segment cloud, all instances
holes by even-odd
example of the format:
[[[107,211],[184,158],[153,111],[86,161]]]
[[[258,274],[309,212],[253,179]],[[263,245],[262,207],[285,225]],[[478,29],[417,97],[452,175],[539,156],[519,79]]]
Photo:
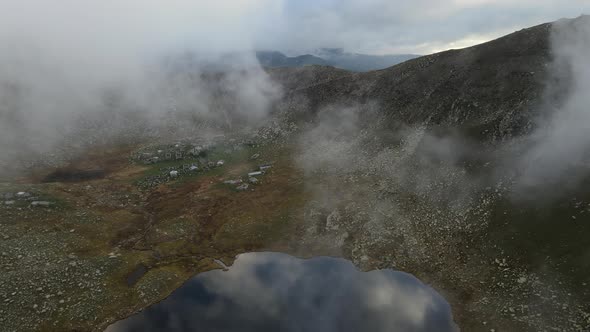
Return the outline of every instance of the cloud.
[[[65,140],[89,143],[95,137],[104,137],[141,132],[148,125],[170,120],[181,113],[207,117],[230,126],[232,122],[228,115],[235,115],[242,121],[252,123],[264,116],[272,103],[280,94],[280,88],[274,86],[254,58],[252,42],[258,24],[277,7],[271,0],[209,1],[190,1],[186,0],[156,1],[123,0],[85,1],[65,0],[56,5],[39,0],[8,1],[0,0],[0,41],[3,51],[0,55],[0,170],[24,154],[50,151]],[[220,79],[213,79],[210,73],[221,69],[228,73]]]
[[[517,158],[517,168],[520,172],[517,182],[519,191],[524,190],[529,194],[535,191],[534,197],[544,194],[554,194],[567,189],[574,189],[581,184],[580,180],[590,173],[589,165],[590,161],[590,96],[587,92],[590,88],[590,62],[587,55],[590,54],[590,20],[587,16],[571,21],[561,21],[554,25],[551,37],[553,60],[550,79],[547,83],[546,100],[545,108],[536,121],[536,129],[526,141]],[[537,190],[541,188],[554,188],[550,192]]]
[[[576,0],[568,2],[550,0],[534,1],[525,0],[521,1],[462,0],[446,1],[424,0],[415,1],[363,0],[342,0],[304,1],[286,0],[279,19],[274,19],[262,38],[256,38],[257,47],[290,50],[297,52],[323,47],[340,47],[353,52],[378,53],[394,53],[407,52],[424,54],[443,49],[474,45],[461,42],[471,35],[474,43],[489,39],[529,26],[555,20],[564,17],[578,16],[584,11],[590,11],[590,2],[583,0]]]

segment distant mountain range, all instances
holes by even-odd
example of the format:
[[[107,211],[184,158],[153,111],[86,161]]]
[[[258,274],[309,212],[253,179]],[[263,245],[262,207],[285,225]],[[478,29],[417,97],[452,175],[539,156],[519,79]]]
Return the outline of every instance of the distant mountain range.
[[[256,55],[262,66],[271,68],[282,67],[299,67],[309,65],[318,65],[331,66],[351,71],[361,72],[382,69],[386,68],[411,59],[419,57],[419,55],[409,54],[383,55],[370,55],[344,52],[343,49],[333,48],[324,48],[317,51],[316,55],[308,54],[290,57],[278,51],[257,51]]]

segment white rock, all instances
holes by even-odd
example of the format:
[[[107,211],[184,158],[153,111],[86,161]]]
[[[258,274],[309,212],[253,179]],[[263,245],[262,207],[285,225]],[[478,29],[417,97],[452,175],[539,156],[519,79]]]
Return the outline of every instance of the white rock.
[[[32,203],[31,201],[31,206],[38,206],[47,207],[52,205],[53,203],[46,201],[33,201]]]
[[[244,191],[248,189],[249,187],[250,186],[246,183],[245,183],[241,185],[236,188],[239,191]]]

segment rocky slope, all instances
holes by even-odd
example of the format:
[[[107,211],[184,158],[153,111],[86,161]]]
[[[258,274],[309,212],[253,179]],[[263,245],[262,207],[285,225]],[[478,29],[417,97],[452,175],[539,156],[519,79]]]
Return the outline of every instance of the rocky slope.
[[[543,24],[528,29],[524,29],[494,41],[464,49],[447,51],[410,60],[386,69],[364,73],[348,73],[335,68],[316,66],[301,68],[277,68],[270,71],[271,76],[283,85],[288,94],[287,100],[304,97],[308,102],[308,112],[315,112],[323,106],[334,104],[377,102],[385,113],[398,120],[411,123],[450,124],[463,126],[489,137],[498,138],[505,135],[521,132],[531,117],[531,113],[540,102],[545,80],[548,74],[547,69],[551,59],[549,40],[551,24]]]
[[[282,68],[269,70],[271,77],[283,85],[285,94],[276,111],[302,127],[299,159],[314,197],[307,211],[308,234],[303,240],[309,247],[333,244],[335,252],[350,258],[362,268],[392,267],[407,271],[432,284],[450,300],[460,327],[468,331],[537,331],[542,330],[581,331],[590,328],[590,295],[586,289],[590,272],[587,258],[590,252],[584,238],[590,235],[590,193],[587,188],[590,162],[584,149],[587,134],[576,132],[576,122],[584,122],[588,106],[582,101],[572,107],[572,100],[583,99],[580,84],[587,81],[582,69],[588,67],[588,60],[573,61],[571,52],[566,54],[563,64],[562,38],[573,45],[570,51],[588,43],[587,34],[590,18],[583,16],[576,19],[538,25],[477,46],[420,57],[383,70],[364,73],[352,73],[328,67]],[[559,154],[560,150],[572,145],[580,147],[579,153]],[[569,37],[563,31],[574,32]]]

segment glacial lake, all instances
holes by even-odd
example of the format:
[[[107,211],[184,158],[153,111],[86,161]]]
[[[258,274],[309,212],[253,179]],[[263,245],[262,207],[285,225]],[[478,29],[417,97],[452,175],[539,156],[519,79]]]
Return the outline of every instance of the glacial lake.
[[[309,331],[335,332],[358,331],[443,331],[459,331],[452,319],[450,306],[441,295],[409,274],[392,270],[380,270],[361,272],[350,262],[343,259],[324,257],[301,259],[278,253],[247,253],[238,256],[228,271],[216,270],[202,273],[195,276],[161,302],[148,307],[137,314],[110,326],[105,332],[170,331],[174,332],[189,331],[209,332],[232,331],[274,331],[298,332]]]

